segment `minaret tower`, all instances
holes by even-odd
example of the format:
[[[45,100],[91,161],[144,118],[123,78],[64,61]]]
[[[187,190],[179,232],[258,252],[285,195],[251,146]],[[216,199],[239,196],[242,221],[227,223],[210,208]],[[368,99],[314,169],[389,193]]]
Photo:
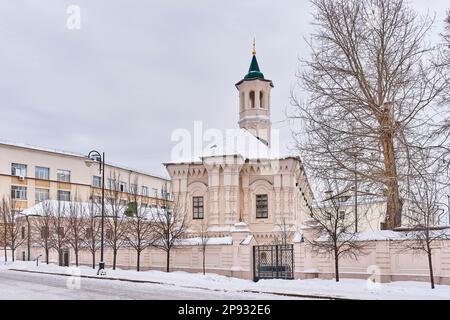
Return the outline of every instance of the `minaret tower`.
[[[236,85],[239,92],[240,109],[239,116],[239,127],[247,130],[263,142],[270,146],[271,134],[270,109],[270,92],[273,87],[273,84],[271,80],[265,79],[263,74],[260,70],[256,57],[256,52],[255,41],[254,39],[253,44],[252,58],[249,70],[246,76],[240,81]]]

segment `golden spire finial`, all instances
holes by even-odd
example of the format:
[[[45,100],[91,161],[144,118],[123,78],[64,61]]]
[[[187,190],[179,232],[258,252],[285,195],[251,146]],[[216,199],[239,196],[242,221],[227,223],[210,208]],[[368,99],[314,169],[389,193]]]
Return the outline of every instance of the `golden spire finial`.
[[[252,54],[255,55],[256,55],[256,46],[255,37],[253,40],[253,47]]]

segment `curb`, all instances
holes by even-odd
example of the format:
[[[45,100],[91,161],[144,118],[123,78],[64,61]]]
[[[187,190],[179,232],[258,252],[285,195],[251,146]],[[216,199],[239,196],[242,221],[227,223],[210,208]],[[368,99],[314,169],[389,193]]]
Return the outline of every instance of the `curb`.
[[[128,282],[137,283],[144,283],[164,285],[177,286],[183,288],[196,289],[200,289],[219,292],[234,292],[232,293],[240,292],[260,294],[269,294],[281,296],[292,297],[327,300],[355,300],[357,299],[352,299],[333,296],[314,295],[308,294],[286,293],[265,291],[253,290],[248,289],[232,291],[233,290],[226,290],[206,288],[202,287],[190,286],[185,286],[162,282],[147,280],[130,279],[122,278],[116,278],[100,276],[80,275],[77,277],[84,278],[102,280],[111,280]],[[55,273],[51,272],[28,270],[11,268],[6,270],[12,271],[30,273],[52,275],[64,276],[68,277],[73,275],[62,273]]]

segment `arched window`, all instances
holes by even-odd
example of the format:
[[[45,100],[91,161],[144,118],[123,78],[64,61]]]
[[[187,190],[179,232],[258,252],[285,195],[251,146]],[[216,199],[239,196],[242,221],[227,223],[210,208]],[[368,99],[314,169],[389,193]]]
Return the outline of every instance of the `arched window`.
[[[259,94],[260,108],[264,108],[265,107],[264,100],[264,96],[263,91],[260,91]]]
[[[254,91],[250,91],[249,100],[250,98],[250,106],[251,108],[255,108],[255,93]]]

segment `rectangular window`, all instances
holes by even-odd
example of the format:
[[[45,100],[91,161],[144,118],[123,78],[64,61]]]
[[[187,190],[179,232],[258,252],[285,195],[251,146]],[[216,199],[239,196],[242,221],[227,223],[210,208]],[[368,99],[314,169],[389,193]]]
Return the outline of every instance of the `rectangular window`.
[[[91,228],[87,228],[86,231],[86,238],[90,239],[91,238],[93,237],[93,229]]]
[[[196,219],[203,219],[204,217],[204,198],[201,196],[197,196],[193,197],[193,218]]]
[[[148,187],[146,186],[142,186],[142,195],[144,196],[148,196]]]
[[[345,211],[339,211],[339,218],[340,220],[344,220],[345,218]]]
[[[71,172],[67,170],[63,170],[59,169],[57,171],[57,180],[60,182],[70,182],[71,178]]]
[[[26,187],[18,186],[11,186],[11,197],[12,199],[23,200],[27,200],[27,189]]]
[[[133,194],[138,194],[138,185],[136,184],[131,184],[130,187],[130,192]]]
[[[36,188],[35,191],[35,198],[36,202],[40,202],[49,200],[49,190],[47,189]]]
[[[45,180],[49,180],[49,177],[50,169],[45,167],[35,167],[35,178],[38,179]]]
[[[21,230],[21,238],[24,239],[25,239],[25,233],[26,229],[23,225],[22,227]]]
[[[108,189],[113,190],[117,189],[116,188],[116,180],[114,179],[108,179]]]
[[[119,188],[120,192],[127,192],[127,183],[122,181],[119,184]]]
[[[256,218],[268,218],[268,195],[266,194],[262,195],[256,195]]]
[[[91,200],[92,203],[101,204],[101,198],[102,200],[101,196],[92,196],[88,199]]]
[[[93,176],[93,181],[92,183],[93,187],[101,188],[102,186],[102,178],[98,176]]]
[[[23,164],[12,163],[11,166],[11,175],[16,176],[22,177],[26,177],[27,175],[27,165]]]
[[[58,227],[58,234],[60,237],[64,236],[64,227]]]
[[[113,234],[112,229],[107,229],[105,234],[105,238],[108,240],[112,240],[113,236]]]
[[[156,188],[152,188],[153,196],[157,198],[158,196],[158,190]]]
[[[57,200],[62,201],[70,201],[71,195],[70,191],[68,191],[58,190],[57,196]]]
[[[49,236],[49,228],[45,226],[41,227],[40,234],[41,232],[41,238],[43,239],[47,239]]]

